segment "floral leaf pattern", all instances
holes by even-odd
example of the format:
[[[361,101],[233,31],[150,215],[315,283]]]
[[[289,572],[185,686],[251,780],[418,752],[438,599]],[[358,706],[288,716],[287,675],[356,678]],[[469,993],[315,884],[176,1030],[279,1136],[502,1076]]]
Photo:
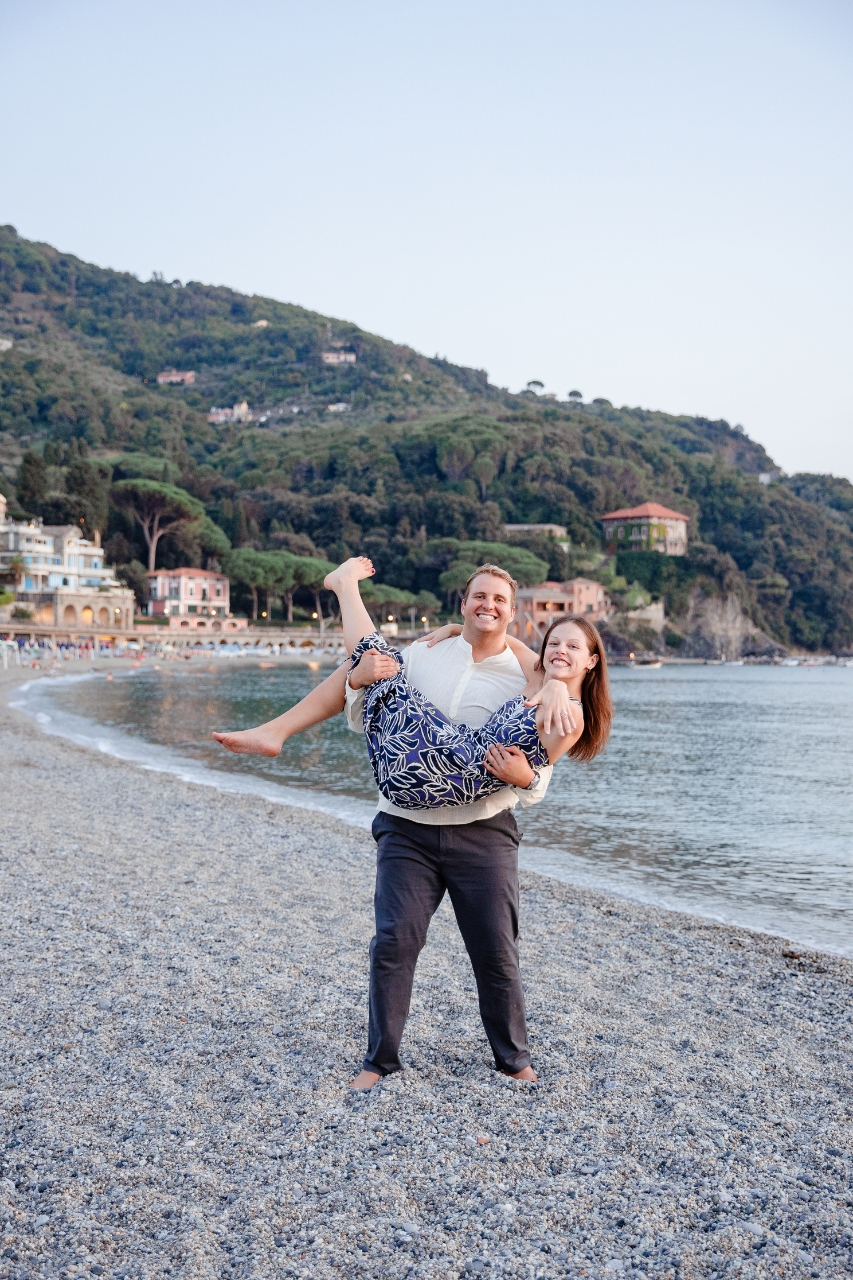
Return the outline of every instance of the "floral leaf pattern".
[[[520,747],[535,770],[549,763],[547,753],[540,741],[535,722],[535,708],[526,707],[522,694],[500,706],[480,729],[453,723],[419,692],[410,686],[404,672],[402,655],[375,632],[361,641],[352,654],[351,671],[368,649],[377,649],[396,657],[399,674],[366,687],[363,708],[364,729],[372,768],[380,792],[398,808],[416,810],[467,805],[507,786],[483,768],[484,756],[492,743]]]

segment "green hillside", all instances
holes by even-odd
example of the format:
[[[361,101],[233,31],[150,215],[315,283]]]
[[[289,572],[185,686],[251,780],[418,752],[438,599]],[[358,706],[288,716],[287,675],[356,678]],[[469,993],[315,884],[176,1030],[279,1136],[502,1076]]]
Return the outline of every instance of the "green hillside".
[[[0,357],[0,466],[4,491],[29,514],[74,517],[104,528],[109,550],[121,564],[145,559],[137,528],[109,500],[111,481],[141,475],[179,485],[194,495],[233,544],[337,558],[357,549],[373,555],[381,580],[413,592],[430,591],[451,601],[445,575],[466,541],[505,542],[504,522],[554,522],[568,526],[573,545],[571,558],[541,539],[529,544],[557,577],[579,571],[595,574],[628,603],[632,579],[665,596],[675,618],[686,611],[691,592],[734,594],[757,625],[780,642],[839,651],[853,646],[853,486],[832,477],[801,476],[762,486],[757,475],[776,470],[763,448],[727,423],[612,406],[605,400],[583,405],[497,389],[482,372],[458,367],[292,305],[191,282],[139,281],[21,238],[9,227],[0,229],[0,336],[14,342]],[[606,510],[657,499],[691,515],[691,554],[681,562],[659,557],[601,563],[599,518]],[[196,529],[160,544],[163,564],[221,554],[221,541]],[[254,421],[210,426],[208,409],[247,400]],[[192,387],[157,387],[156,374],[169,366],[196,371]],[[351,352],[356,363],[329,367],[321,359],[323,351]]]

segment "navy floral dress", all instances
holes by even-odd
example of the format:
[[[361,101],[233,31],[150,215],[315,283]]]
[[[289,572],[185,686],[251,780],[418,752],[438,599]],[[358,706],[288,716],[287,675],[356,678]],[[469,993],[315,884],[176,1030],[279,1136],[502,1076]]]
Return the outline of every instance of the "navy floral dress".
[[[368,649],[378,649],[395,657],[399,665],[398,675],[365,688],[363,719],[370,760],[379,791],[400,809],[419,810],[467,805],[507,786],[484,769],[483,761],[490,744],[519,747],[535,770],[548,764],[548,755],[540,741],[535,722],[536,708],[526,707],[521,694],[500,706],[480,729],[453,723],[406,680],[401,652],[389,646],[379,633],[373,633],[360,642],[352,654],[351,671]]]

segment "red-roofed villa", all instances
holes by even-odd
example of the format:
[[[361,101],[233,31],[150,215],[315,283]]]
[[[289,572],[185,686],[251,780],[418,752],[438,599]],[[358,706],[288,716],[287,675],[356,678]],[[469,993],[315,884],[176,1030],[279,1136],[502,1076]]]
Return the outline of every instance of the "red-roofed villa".
[[[655,551],[670,555],[684,555],[687,551],[687,524],[689,516],[666,508],[658,503],[647,502],[633,508],[616,510],[603,516],[602,521],[607,551],[612,554],[620,550]]]

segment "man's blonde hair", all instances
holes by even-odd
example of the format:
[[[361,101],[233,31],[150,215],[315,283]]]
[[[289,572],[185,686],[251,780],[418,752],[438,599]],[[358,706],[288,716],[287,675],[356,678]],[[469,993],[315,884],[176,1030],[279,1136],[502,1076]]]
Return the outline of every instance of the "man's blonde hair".
[[[512,606],[515,607],[515,601],[518,584],[514,578],[504,569],[493,564],[485,564],[476,569],[467,579],[462,598],[466,601],[472,583],[476,577],[485,574],[495,576],[505,581],[510,589]]]

